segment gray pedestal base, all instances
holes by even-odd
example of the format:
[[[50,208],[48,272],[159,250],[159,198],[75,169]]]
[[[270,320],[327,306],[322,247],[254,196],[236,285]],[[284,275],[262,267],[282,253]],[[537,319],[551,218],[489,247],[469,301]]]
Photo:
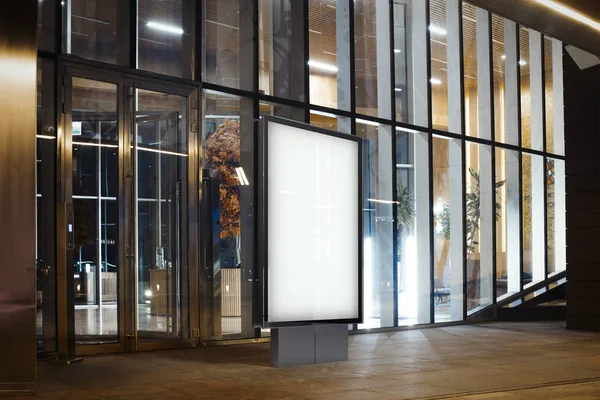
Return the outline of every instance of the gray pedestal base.
[[[271,329],[271,362],[274,367],[285,367],[323,363],[348,360],[348,325],[343,324],[339,325],[320,325]]]

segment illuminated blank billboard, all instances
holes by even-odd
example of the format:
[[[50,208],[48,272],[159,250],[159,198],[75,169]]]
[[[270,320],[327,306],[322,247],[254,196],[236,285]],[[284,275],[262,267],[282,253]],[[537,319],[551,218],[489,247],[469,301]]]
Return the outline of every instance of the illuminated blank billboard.
[[[263,326],[291,326],[318,322],[357,323],[362,321],[362,268],[361,145],[361,138],[328,131],[306,125],[271,117],[263,117],[260,135],[259,204],[261,228],[259,238],[259,265],[262,270],[263,288]]]

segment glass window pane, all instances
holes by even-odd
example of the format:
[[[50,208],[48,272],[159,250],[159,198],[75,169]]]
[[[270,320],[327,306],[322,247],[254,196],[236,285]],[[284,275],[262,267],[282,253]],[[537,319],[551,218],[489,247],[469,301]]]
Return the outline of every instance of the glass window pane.
[[[434,292],[435,322],[456,321],[463,319],[463,263],[464,245],[462,223],[463,192],[462,186],[461,147],[459,139],[447,139],[434,136],[433,141],[433,178],[434,218]]]
[[[519,60],[520,82],[521,108],[521,141],[522,147],[531,148],[531,115],[530,70],[530,55],[529,30],[524,28],[519,28],[519,43],[520,55]]]
[[[291,119],[300,122],[305,122],[305,110],[301,108],[266,102],[261,102],[259,105],[259,110],[260,114],[263,114],[281,117]]]
[[[486,139],[491,139],[492,125],[492,94],[490,88],[490,41],[491,41],[489,28],[490,20],[490,15],[488,11],[463,3],[463,44],[464,76],[465,130],[466,135]]]
[[[138,273],[137,313],[138,338],[143,339],[159,338],[186,339],[188,334],[187,324],[189,319],[187,300],[189,296],[188,286],[187,235],[187,184],[188,168],[187,97],[140,89],[136,89],[135,135],[132,136],[135,167],[137,173],[136,186],[134,197],[137,226],[136,256]]]
[[[203,337],[207,340],[224,339],[238,337],[254,337],[254,330],[252,324],[252,304],[253,280],[247,275],[252,266],[254,226],[253,213],[254,196],[253,167],[253,103],[251,99],[240,98],[206,90],[204,94],[203,181],[203,194],[205,210],[202,236],[211,241],[208,253],[209,261],[203,273],[204,290]]]
[[[66,52],[84,58],[113,64],[117,63],[117,38],[119,34],[117,24],[117,0],[65,0],[63,5],[65,26],[64,27]]]
[[[138,49],[137,60],[138,69],[184,78],[192,78],[193,62],[191,57],[193,45],[194,31],[193,17],[195,13],[193,0],[138,0],[138,32],[137,45]]]
[[[310,112],[310,124],[316,126],[323,128],[341,132],[344,133],[351,133],[351,119],[347,117],[340,116],[330,113],[312,110]]]
[[[409,132],[397,129],[395,133],[396,137],[396,195],[394,207],[396,207],[396,227],[398,231],[397,252],[398,299],[398,325],[409,325],[431,322],[431,306],[430,251],[429,184],[428,135],[420,132]]]
[[[310,77],[310,103],[332,108],[350,111],[350,54],[349,31],[349,2],[345,0],[309,0],[309,43],[310,55],[309,59]]]
[[[427,26],[427,3],[419,0],[404,1],[396,0],[393,2],[394,34],[394,48],[393,52],[395,71],[394,70],[395,84],[394,89],[396,108],[396,121],[411,123],[420,126],[428,126],[429,122],[428,113],[428,78],[427,74],[428,64],[427,47],[422,45],[426,40]]]
[[[448,80],[447,43],[446,39],[447,35],[446,22],[446,2],[443,0],[432,0],[430,3],[430,25],[429,29],[430,33],[431,57],[431,75],[430,79],[431,85],[433,128],[443,130],[448,130]]]
[[[262,93],[278,97],[300,101],[304,101],[304,72],[306,67],[304,57],[304,37],[305,27],[303,26],[304,2],[292,0],[260,0],[259,7],[259,59],[260,63],[259,80],[259,86]]]
[[[355,76],[356,113],[384,118],[391,119],[391,93],[392,87],[390,65],[391,52],[390,47],[389,8],[389,2],[380,0],[355,0],[354,5],[354,14]]]
[[[36,176],[37,194],[36,198],[37,216],[37,245],[36,249],[37,285],[36,333],[38,346],[38,350],[50,353],[56,351],[56,259],[55,255],[56,243],[56,189],[55,185],[56,179],[55,169],[56,161],[56,117],[55,69],[54,60],[38,59],[37,82],[37,125]]]
[[[517,49],[518,39],[518,26],[513,22],[493,14],[492,19],[493,72],[494,88],[494,102],[495,136],[496,141],[513,145],[519,145],[519,88],[518,84],[519,72],[519,57]]]
[[[431,74],[430,81],[431,85],[433,128],[449,131],[455,133],[462,133],[462,102],[457,100],[461,98],[460,53],[460,35],[459,29],[461,17],[458,10],[458,3],[448,3],[444,0],[430,0],[430,24],[429,29],[431,49]]]
[[[467,290],[467,310],[469,314],[493,303],[492,289],[493,281],[493,245],[492,240],[493,218],[501,212],[501,204],[495,203],[495,194],[497,185],[503,186],[503,183],[493,184],[492,179],[491,147],[467,142],[466,149],[466,195],[465,199],[466,205],[466,238]]]
[[[544,58],[545,80],[546,132],[546,151],[560,155],[564,155],[564,114],[563,109],[564,105],[563,94],[563,74],[562,53],[563,51],[562,42],[548,37],[544,37]]]
[[[364,244],[364,262],[363,266],[364,286],[364,323],[358,328],[373,328],[394,326],[394,300],[395,295],[393,262],[394,258],[393,237],[393,211],[394,197],[391,164],[392,166],[392,146],[391,127],[374,123],[369,123],[357,121],[356,131],[358,136],[367,139],[363,143],[365,165],[363,166]]]
[[[118,252],[117,223],[118,219],[117,198],[118,139],[117,86],[113,84],[74,77],[72,84],[72,167],[73,173],[72,180],[75,244],[74,266],[75,276],[75,340],[80,343],[98,343],[115,342],[119,340],[118,294],[117,286],[118,278]]]
[[[521,134],[523,147],[543,151],[543,129],[545,121],[543,119],[543,88],[542,84],[543,80],[542,37],[540,33],[528,29],[520,28],[519,32],[520,38],[520,57],[519,61],[521,82]]]
[[[544,168],[544,159],[540,156],[522,154],[522,186],[523,227],[523,272],[522,281],[525,286],[541,281],[545,279],[545,258],[544,209],[545,205],[544,192],[544,181],[545,177]]]
[[[515,151],[496,148],[496,193],[496,280],[497,299],[501,299],[507,295],[513,294],[519,291],[521,282],[520,275],[520,207],[521,197],[519,183],[519,153]]]
[[[465,132],[468,136],[479,137],[478,114],[478,45],[482,46],[477,42],[488,38],[483,37],[477,37],[478,22],[477,19],[477,8],[463,1],[463,42],[464,88],[465,115],[467,119],[466,121]]]
[[[548,234],[547,243],[547,249],[548,271],[549,275],[566,270],[566,225],[565,174],[565,162],[562,160],[548,158],[546,161],[546,177],[547,197],[546,201],[547,213],[547,230]]]
[[[253,0],[232,0],[228,1],[214,0],[206,0],[205,4],[204,43],[204,56],[203,81],[220,85],[248,90],[253,90],[254,69],[253,56],[253,25],[252,20]]]

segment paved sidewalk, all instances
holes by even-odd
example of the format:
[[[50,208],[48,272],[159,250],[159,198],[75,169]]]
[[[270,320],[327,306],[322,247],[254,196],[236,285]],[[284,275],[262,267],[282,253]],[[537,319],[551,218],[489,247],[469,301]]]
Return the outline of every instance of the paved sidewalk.
[[[492,399],[600,399],[600,334],[567,331],[563,323],[547,323],[495,323],[351,336],[350,358],[348,362],[280,369],[272,368],[269,363],[269,344],[259,344],[88,357],[82,362],[68,366],[39,362],[38,399],[84,400],[89,399],[243,399],[346,400],[435,398]],[[464,398],[469,393],[477,395]]]

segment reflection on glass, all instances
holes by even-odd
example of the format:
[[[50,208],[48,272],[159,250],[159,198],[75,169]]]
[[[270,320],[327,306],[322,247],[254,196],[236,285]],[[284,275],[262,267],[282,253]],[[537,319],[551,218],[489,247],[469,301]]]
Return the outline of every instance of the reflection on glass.
[[[65,45],[67,53],[89,59],[113,64],[117,62],[117,36],[118,32],[117,25],[117,0],[65,0],[61,2],[64,14]]]
[[[253,2],[249,0],[232,0],[225,2],[217,0],[207,0],[205,4],[204,37],[205,52],[204,56],[203,81],[230,87],[252,90],[253,74],[252,62],[253,42],[252,7]]]
[[[394,299],[395,295],[393,262],[394,258],[393,235],[393,210],[395,194],[393,188],[392,172],[389,167],[392,163],[392,154],[391,150],[392,138],[391,127],[374,123],[357,123],[356,129],[357,135],[365,139],[363,146],[365,159],[363,167],[363,201],[364,209],[363,213],[364,245],[363,283],[364,287],[364,323],[358,328],[373,328],[394,326]]]
[[[565,214],[566,210],[565,193],[565,162],[562,160],[547,158],[545,168],[545,176],[547,191],[546,205],[547,213],[547,250],[548,272],[549,276],[566,269],[566,235]]]
[[[259,0],[259,87],[261,92],[278,97],[300,101],[304,101],[304,72],[307,67],[304,60],[304,34],[305,30],[303,18],[304,12],[304,2],[293,0]]]
[[[456,140],[433,137],[433,177],[434,219],[433,223],[435,231],[434,236],[434,289],[435,322],[463,320],[462,294],[463,290],[463,254],[462,205],[463,201],[462,190],[462,173],[460,153],[460,142]]]
[[[344,0],[309,0],[309,44],[310,54],[309,58],[310,78],[310,103],[332,108],[336,108],[344,110],[350,110],[350,56],[349,29],[349,2]]]
[[[496,148],[496,183],[504,182],[496,188],[496,202],[497,206],[496,219],[496,287],[497,298],[501,299],[506,296],[520,291],[521,280],[520,275],[520,217],[519,154],[515,151]]]
[[[417,132],[408,132],[396,129],[396,191],[395,196],[396,226],[398,231],[397,252],[398,299],[398,325],[411,325],[419,323],[430,323],[430,311],[430,264],[429,260],[430,224],[428,209],[429,200],[428,157],[428,135]]]
[[[522,281],[524,286],[541,281],[545,279],[545,256],[544,245],[545,241],[544,234],[544,209],[545,205],[544,194],[544,161],[542,157],[528,154],[522,154],[522,198],[523,220],[522,224],[523,238],[523,272]]]
[[[186,299],[188,291],[187,276],[187,227],[186,220],[187,200],[188,152],[186,98],[179,96],[138,89],[136,93],[136,130],[133,144],[136,175],[135,202],[135,212],[137,216],[136,236],[137,284],[137,328],[141,339],[159,338],[184,339],[187,334],[186,324],[188,320]]]
[[[178,77],[191,78],[192,64],[191,53],[194,34],[192,18],[194,14],[194,2],[190,0],[138,0],[137,52],[137,62],[138,68],[149,71]]]
[[[118,296],[117,285],[119,268],[117,231],[118,213],[117,208],[118,156],[117,91],[116,85],[79,78],[73,78],[72,145],[72,183],[74,219],[75,323],[75,334],[77,343],[109,342],[118,340]]]

